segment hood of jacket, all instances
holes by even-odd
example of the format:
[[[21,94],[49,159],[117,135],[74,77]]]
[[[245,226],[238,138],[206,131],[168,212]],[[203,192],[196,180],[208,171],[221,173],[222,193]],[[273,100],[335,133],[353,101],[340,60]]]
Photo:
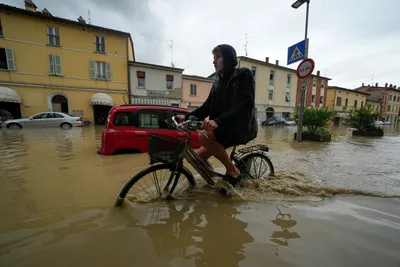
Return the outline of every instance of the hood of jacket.
[[[217,46],[221,51],[223,58],[223,67],[222,71],[223,77],[230,77],[234,69],[238,63],[237,58],[236,50],[231,46],[227,44],[221,44]]]

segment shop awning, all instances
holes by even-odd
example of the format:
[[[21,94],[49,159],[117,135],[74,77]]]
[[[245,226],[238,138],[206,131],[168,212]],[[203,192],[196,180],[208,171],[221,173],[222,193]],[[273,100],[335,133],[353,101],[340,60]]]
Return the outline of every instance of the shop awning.
[[[156,105],[171,106],[171,103],[169,99],[165,98],[147,98],[143,97],[143,98],[138,97],[134,97],[133,99],[132,97],[132,104],[139,105]]]
[[[18,93],[14,90],[10,88],[6,87],[0,87],[0,102],[5,102],[18,103],[22,103],[22,99]]]
[[[104,93],[97,93],[93,95],[90,100],[91,105],[97,105],[110,106],[114,106],[114,102],[113,98],[109,95]]]
[[[348,114],[347,113],[343,113],[339,112],[337,113],[336,113],[335,117],[343,118],[347,118],[348,116]]]

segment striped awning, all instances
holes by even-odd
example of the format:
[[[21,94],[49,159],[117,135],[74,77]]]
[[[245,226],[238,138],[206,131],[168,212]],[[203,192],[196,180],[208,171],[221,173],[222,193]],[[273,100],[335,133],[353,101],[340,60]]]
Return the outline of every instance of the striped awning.
[[[348,116],[348,114],[347,113],[343,113],[339,112],[337,113],[336,113],[335,117],[343,118],[347,118]]]
[[[114,102],[113,98],[109,95],[104,93],[97,93],[93,95],[90,100],[91,105],[97,105],[110,106],[114,106]]]
[[[165,98],[156,98],[138,97],[133,97],[132,100],[132,104],[137,105],[158,105],[167,106],[171,106],[171,103],[169,99]]]
[[[18,93],[14,90],[10,88],[6,87],[0,87],[0,102],[20,103],[22,103],[22,99]]]

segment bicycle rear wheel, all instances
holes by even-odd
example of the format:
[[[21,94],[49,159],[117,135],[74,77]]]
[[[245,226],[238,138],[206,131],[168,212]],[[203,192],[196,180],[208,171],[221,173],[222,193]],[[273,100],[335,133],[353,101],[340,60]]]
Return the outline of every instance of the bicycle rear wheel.
[[[119,193],[118,198],[115,204],[117,206],[121,206],[128,194],[135,200],[138,202],[151,202],[170,198],[173,192],[178,194],[186,191],[187,189],[196,185],[193,175],[184,167],[178,167],[174,164],[166,164],[164,163],[151,166],[143,170],[130,179]],[[131,192],[137,185],[139,192],[135,193]],[[158,173],[164,174],[164,176],[159,175]]]
[[[270,176],[274,175],[274,167],[269,157],[268,157],[262,153],[257,152],[246,155],[239,159],[239,161],[236,165],[242,175],[243,179],[266,179]]]

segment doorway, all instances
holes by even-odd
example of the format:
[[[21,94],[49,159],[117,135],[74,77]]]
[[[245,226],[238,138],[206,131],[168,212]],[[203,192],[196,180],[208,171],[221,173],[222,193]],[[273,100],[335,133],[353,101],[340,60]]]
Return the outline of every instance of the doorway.
[[[268,107],[267,109],[266,107],[266,117],[269,118],[273,117],[274,115],[274,109],[272,107]]]
[[[6,102],[0,102],[0,111],[2,111],[0,115],[1,116],[8,117],[9,117],[9,115],[7,116],[5,115],[7,114],[11,114],[13,119],[17,119],[21,118],[21,112],[20,103]]]
[[[111,111],[112,106],[98,105],[93,105],[94,119],[94,124],[97,125],[105,125],[110,109]]]
[[[69,114],[68,100],[65,96],[61,95],[54,95],[51,100],[53,113],[54,112],[60,112],[64,113]]]

